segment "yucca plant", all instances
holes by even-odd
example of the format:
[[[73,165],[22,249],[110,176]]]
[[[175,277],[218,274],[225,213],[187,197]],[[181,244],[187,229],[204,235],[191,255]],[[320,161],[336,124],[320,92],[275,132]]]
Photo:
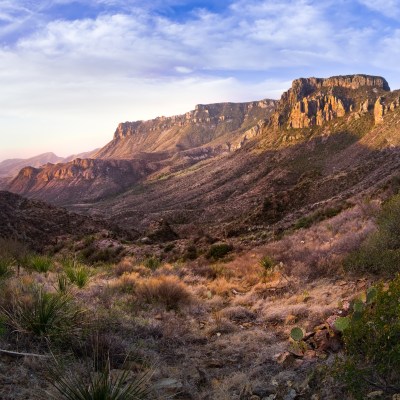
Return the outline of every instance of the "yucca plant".
[[[86,365],[83,373],[74,369],[65,373],[62,367],[57,362],[55,368],[51,369],[49,376],[50,383],[55,388],[56,394],[50,394],[51,398],[55,399],[74,400],[143,400],[149,398],[151,391],[149,384],[150,373],[145,373],[136,377],[127,369],[112,371],[109,359],[100,370],[95,371],[95,363]]]
[[[6,317],[7,324],[11,326],[16,332],[31,334],[38,337],[43,337],[57,340],[74,333],[78,329],[83,311],[76,306],[70,296],[58,293],[48,293],[44,291],[42,287],[32,286],[15,295],[8,307],[2,309],[3,313]]]
[[[65,274],[58,274],[57,279],[57,284],[55,288],[60,293],[64,293],[65,295],[68,291],[70,286],[70,282],[68,278]]]
[[[71,283],[72,283],[81,288],[85,287],[88,282],[90,278],[91,273],[90,269],[86,266],[82,264],[76,264],[72,267],[70,267],[65,270],[66,275]]]
[[[41,273],[45,273],[49,271],[52,267],[53,263],[51,257],[45,255],[41,255],[35,254],[28,257],[27,258],[27,267]]]

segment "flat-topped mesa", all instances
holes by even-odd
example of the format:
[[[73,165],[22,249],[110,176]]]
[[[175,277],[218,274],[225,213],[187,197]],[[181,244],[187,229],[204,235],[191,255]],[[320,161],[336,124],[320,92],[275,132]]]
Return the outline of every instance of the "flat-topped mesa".
[[[259,101],[240,103],[232,103],[198,104],[195,109],[184,114],[168,117],[159,117],[152,120],[120,123],[115,131],[113,140],[97,152],[93,157],[105,159],[130,159],[150,154],[169,155],[179,152],[207,146],[221,153],[229,150],[228,142],[232,149],[242,140],[246,132],[257,125],[260,120],[268,120],[275,110],[277,102],[276,100],[263,99]]]
[[[271,125],[275,128],[305,128],[316,125],[320,126],[326,122],[339,117],[343,117],[346,113],[351,112],[358,103],[362,107],[362,100],[364,108],[369,106],[368,98],[360,100],[357,98],[361,95],[366,96],[366,92],[371,95],[374,99],[384,92],[390,91],[390,87],[385,79],[377,76],[361,75],[349,75],[345,76],[338,76],[327,78],[302,78],[294,80],[290,89],[282,95],[277,110],[271,118]]]
[[[217,124],[236,117],[239,111],[245,115],[252,112],[252,110],[272,109],[277,104],[275,100],[264,99],[264,100],[242,103],[231,103],[199,104],[195,106],[195,109],[184,114],[167,117],[163,116],[155,118],[151,120],[143,121],[125,122],[119,124],[114,134],[114,139],[121,139],[138,134],[142,134],[145,132],[170,129],[174,127],[183,127],[195,124]]]

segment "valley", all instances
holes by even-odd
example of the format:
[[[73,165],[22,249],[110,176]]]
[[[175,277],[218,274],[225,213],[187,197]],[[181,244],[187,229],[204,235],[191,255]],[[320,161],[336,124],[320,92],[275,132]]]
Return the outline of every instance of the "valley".
[[[201,105],[182,115],[119,124],[110,143],[88,154],[61,160],[52,154],[26,165],[14,160],[0,163],[0,285],[4,295],[0,302],[0,396],[3,400],[56,398],[69,390],[64,384],[84,385],[76,371],[95,386],[98,376],[120,389],[130,381],[138,399],[259,400],[398,398],[398,349],[392,346],[398,336],[399,317],[384,310],[399,292],[399,256],[398,223],[400,219],[400,90],[391,91],[385,78],[366,75],[349,75],[326,78],[297,78],[278,101],[266,99],[252,102]],[[38,321],[36,310],[49,304],[60,305],[47,321]],[[49,357],[54,365],[53,375],[46,364]],[[388,350],[379,353],[373,342]],[[373,326],[366,334],[363,326]]]

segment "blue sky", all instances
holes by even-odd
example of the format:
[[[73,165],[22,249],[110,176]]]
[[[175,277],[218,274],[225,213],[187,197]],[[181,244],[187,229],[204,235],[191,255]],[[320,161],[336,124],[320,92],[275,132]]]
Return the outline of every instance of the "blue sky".
[[[292,80],[302,76],[317,76],[326,77],[340,74],[363,73],[381,75],[387,78],[392,89],[400,88],[400,2],[396,0],[277,0],[273,1],[253,0],[204,1],[164,0],[141,1],[136,0],[0,0],[0,159],[31,156],[48,150],[63,156],[101,146],[110,140],[118,122],[182,113],[194,108],[195,104],[225,101],[247,101],[265,98],[279,98],[281,93],[289,87]]]

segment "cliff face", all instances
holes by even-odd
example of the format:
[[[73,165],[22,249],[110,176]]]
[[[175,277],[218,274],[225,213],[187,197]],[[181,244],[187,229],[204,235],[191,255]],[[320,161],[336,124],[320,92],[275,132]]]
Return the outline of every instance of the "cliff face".
[[[228,151],[241,146],[240,142],[249,138],[254,132],[245,134],[250,130],[261,120],[268,119],[275,108],[277,102],[271,99],[246,103],[222,103],[206,105],[197,105],[195,109],[185,114],[171,117],[160,117],[147,121],[126,122],[119,124],[114,134],[114,139],[97,153],[94,157],[106,159],[113,158],[126,159],[133,158],[141,152],[166,152],[173,153],[205,146],[219,148],[223,151]]]
[[[44,200],[48,200],[56,204],[66,204],[72,201],[84,201],[95,200],[120,191],[132,185],[151,172],[151,166],[143,160],[109,160],[77,159],[65,164],[53,164],[49,163],[39,168],[29,167],[23,168],[16,177],[12,180],[7,189],[12,192]]]
[[[376,98],[390,91],[389,85],[385,79],[381,77],[362,75],[350,75],[348,76],[338,76],[325,79],[321,78],[306,78],[296,79],[292,84],[292,88],[283,94],[275,112],[271,118],[271,126],[275,128],[282,128],[286,129],[297,128],[307,128],[315,125],[320,126],[333,119],[345,116],[347,113],[352,112],[359,108],[361,112],[368,112],[370,105],[370,101],[374,102]]]

